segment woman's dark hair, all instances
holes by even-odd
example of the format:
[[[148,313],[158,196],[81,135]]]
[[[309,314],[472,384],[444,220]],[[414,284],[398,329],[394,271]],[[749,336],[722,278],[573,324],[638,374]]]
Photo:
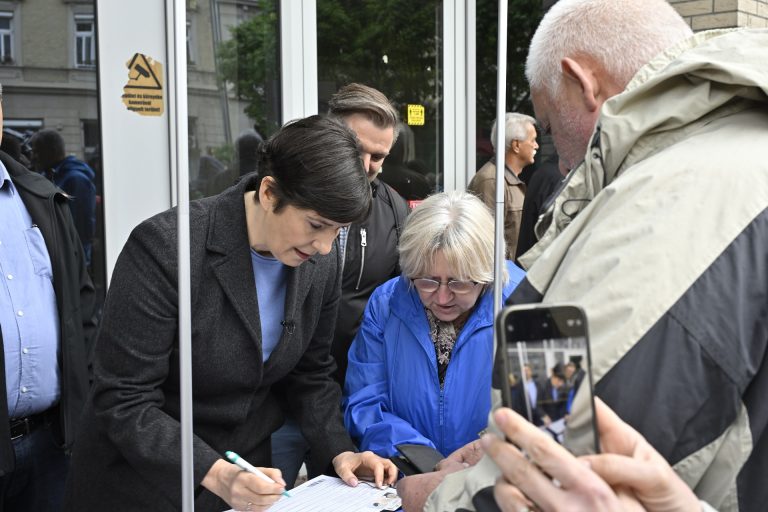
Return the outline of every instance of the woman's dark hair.
[[[272,176],[276,183],[271,188],[276,198],[275,213],[288,205],[301,209],[312,210],[326,219],[343,224],[363,221],[368,215],[372,204],[371,187],[364,169],[356,136],[352,131],[339,121],[321,116],[315,115],[286,124],[260,147],[258,170],[259,177]]]

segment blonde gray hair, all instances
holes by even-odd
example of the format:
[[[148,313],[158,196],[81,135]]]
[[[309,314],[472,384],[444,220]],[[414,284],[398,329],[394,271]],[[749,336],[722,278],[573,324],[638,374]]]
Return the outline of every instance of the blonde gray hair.
[[[469,280],[485,284],[493,282],[494,252],[494,221],[490,211],[480,199],[469,193],[461,191],[440,193],[430,196],[414,209],[408,217],[399,243],[400,263],[403,274],[409,278],[430,277],[435,255],[440,250],[454,273],[453,278],[459,280]],[[504,265],[503,283],[507,281],[507,271]]]
[[[537,121],[532,117],[524,114],[516,113],[506,113],[505,118],[505,150],[509,150],[511,143],[515,140],[522,141],[527,139],[528,133],[527,133],[529,124],[535,126]],[[491,129],[491,142],[494,150],[496,149],[497,127],[497,123],[495,119]]]
[[[639,69],[666,48],[692,35],[692,31],[683,19],[666,0],[559,0],[544,16],[531,41],[526,64],[526,76],[532,90],[542,90],[551,98],[555,98],[561,86],[561,62],[564,57],[587,56],[592,58],[622,86],[626,86]]]

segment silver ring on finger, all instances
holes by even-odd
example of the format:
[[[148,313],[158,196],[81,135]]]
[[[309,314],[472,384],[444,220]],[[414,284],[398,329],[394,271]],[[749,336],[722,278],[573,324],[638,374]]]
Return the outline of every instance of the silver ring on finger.
[[[251,502],[247,502],[245,510],[246,512],[250,512],[254,509],[252,509],[253,503]]]

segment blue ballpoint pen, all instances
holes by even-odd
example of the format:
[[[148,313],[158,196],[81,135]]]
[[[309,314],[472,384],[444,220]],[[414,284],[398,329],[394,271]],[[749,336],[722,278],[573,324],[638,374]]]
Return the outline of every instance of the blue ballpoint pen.
[[[275,481],[245,460],[236,453],[231,451],[226,451],[225,454],[230,461],[244,470],[253,474],[265,481],[272,483],[276,483]],[[283,491],[282,494],[287,497],[292,497],[287,491]]]

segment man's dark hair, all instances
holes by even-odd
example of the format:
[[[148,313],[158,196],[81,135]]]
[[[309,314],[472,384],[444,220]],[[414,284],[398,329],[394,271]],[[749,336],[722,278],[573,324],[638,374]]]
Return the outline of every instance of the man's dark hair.
[[[54,166],[66,158],[65,144],[62,136],[55,129],[43,129],[35,134],[30,141],[30,145],[34,153],[37,165],[41,168],[37,170],[46,170]]]
[[[371,188],[362,163],[359,146],[354,132],[337,120],[315,115],[288,123],[261,146],[259,153],[258,177],[272,176],[276,183],[271,188],[277,199],[275,209],[276,214],[287,205],[301,209],[312,210],[326,219],[343,224],[362,221],[368,216],[372,203]]]

